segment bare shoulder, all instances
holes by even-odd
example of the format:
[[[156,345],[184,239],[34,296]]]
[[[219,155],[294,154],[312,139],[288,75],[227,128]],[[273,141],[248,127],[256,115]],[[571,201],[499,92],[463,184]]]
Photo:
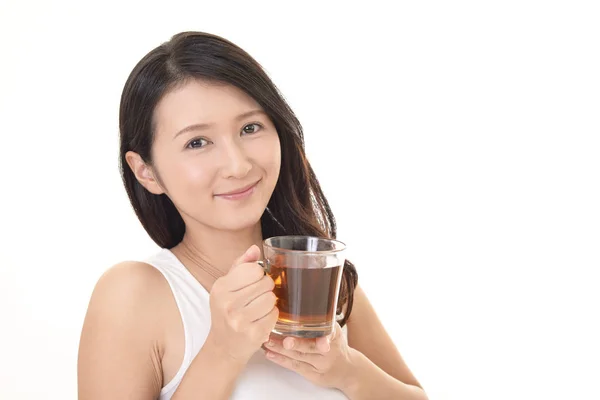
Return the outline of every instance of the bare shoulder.
[[[129,332],[139,332],[140,336],[151,334],[156,337],[161,334],[155,330],[161,325],[154,323],[160,319],[169,290],[168,284],[160,271],[146,263],[134,261],[125,261],[111,267],[104,272],[98,280],[92,293],[84,323],[84,335],[87,330],[97,332],[120,329],[130,326]]]
[[[168,284],[160,271],[146,263],[134,261],[126,261],[115,265],[106,270],[98,280],[92,293],[88,310],[88,315],[100,312],[108,312],[116,317],[121,313],[136,312],[127,316],[134,319],[144,317],[144,310],[151,309],[155,312],[154,306],[161,303],[156,300],[164,295],[168,294]]]
[[[167,288],[167,283],[160,271],[147,263],[136,261],[125,261],[111,267],[105,271],[99,279],[93,293],[92,298],[97,297],[102,298],[106,296],[119,296],[121,300],[134,300],[139,296],[143,296],[146,294],[152,294],[156,290],[162,290]]]
[[[142,262],[128,261],[113,266],[106,270],[98,280],[93,290],[84,321],[79,346],[78,369],[79,398],[91,399],[102,398],[156,398],[162,384],[162,375],[160,362],[162,351],[162,320],[164,309],[164,300],[169,292],[168,284],[160,272],[152,266]]]

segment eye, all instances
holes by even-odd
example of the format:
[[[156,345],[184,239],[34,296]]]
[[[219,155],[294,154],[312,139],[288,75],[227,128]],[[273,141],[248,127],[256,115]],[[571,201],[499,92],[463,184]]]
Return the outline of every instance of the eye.
[[[244,126],[242,130],[242,134],[253,134],[257,132],[261,129],[262,129],[262,125],[261,125],[257,123],[252,123]]]
[[[198,138],[191,140],[186,146],[186,148],[197,149],[195,148],[200,148],[204,147],[210,143],[209,141],[203,138]]]

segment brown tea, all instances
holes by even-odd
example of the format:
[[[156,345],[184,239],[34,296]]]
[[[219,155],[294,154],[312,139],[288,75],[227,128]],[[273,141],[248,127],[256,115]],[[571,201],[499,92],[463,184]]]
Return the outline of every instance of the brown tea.
[[[334,323],[338,289],[342,276],[343,266],[337,266],[322,268],[293,268],[282,265],[270,264],[269,269],[269,274],[275,283],[274,292],[277,298],[276,306],[279,310],[279,317],[277,329],[278,333],[306,337],[317,337],[326,335],[330,333]]]

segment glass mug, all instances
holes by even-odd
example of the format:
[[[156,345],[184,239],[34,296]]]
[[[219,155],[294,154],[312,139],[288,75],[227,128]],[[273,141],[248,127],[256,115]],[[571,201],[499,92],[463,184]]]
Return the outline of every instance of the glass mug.
[[[332,332],[336,322],[336,312],[345,258],[345,244],[336,240],[306,236],[280,236],[269,238],[263,241],[263,260],[258,262],[275,283],[274,292],[277,298],[276,305],[279,310],[278,320],[272,332],[278,335],[306,338],[314,338],[328,335]]]

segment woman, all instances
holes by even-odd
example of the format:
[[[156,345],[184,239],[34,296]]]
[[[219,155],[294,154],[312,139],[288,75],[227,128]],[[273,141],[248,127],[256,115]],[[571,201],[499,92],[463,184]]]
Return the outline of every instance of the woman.
[[[124,87],[120,107],[120,157],[123,180],[133,208],[149,235],[162,249],[144,262],[124,262],[109,269],[99,280],[92,295],[81,336],[78,369],[79,399],[290,399],[425,399],[426,395],[402,359],[357,282],[356,270],[349,261],[345,265],[338,310],[340,318],[333,335],[319,340],[269,337],[278,315],[271,280],[258,265],[263,237],[296,234],[336,238],[336,225],[330,207],[305,156],[301,126],[278,91],[257,62],[237,46],[218,36],[186,31],[150,52],[136,65]]]

